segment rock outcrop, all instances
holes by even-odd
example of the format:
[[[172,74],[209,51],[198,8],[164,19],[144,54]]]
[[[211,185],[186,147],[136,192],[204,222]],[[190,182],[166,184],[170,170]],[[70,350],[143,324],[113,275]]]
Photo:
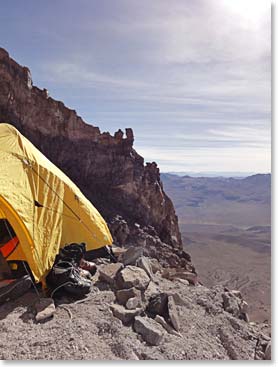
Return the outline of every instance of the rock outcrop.
[[[17,64],[4,49],[0,49],[0,122],[11,123],[73,180],[100,211],[108,222],[113,224],[113,218],[117,215],[121,215],[125,220],[128,228],[137,222],[141,227],[152,226],[159,241],[178,251],[182,251],[182,246],[177,217],[172,203],[163,190],[159,169],[155,162],[144,165],[144,160],[133,148],[134,137],[132,129],[126,129],[125,135],[120,129],[113,136],[106,132],[101,133],[99,128],[86,123],[77,115],[76,111],[68,108],[61,102],[53,99],[46,90],[33,86],[30,70]],[[118,234],[122,236],[124,232],[118,228]]]

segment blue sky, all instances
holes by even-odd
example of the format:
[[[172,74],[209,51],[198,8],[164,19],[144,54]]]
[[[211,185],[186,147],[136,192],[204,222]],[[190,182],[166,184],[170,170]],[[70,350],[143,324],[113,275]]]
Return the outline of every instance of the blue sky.
[[[157,161],[162,171],[204,171],[269,172],[271,164],[270,142],[271,138],[271,27],[270,2],[251,0],[154,0],[150,1],[120,0],[71,0],[27,1],[11,0],[2,4],[0,15],[1,46],[5,48],[15,60],[31,69],[34,84],[41,88],[47,88],[53,98],[64,101],[67,106],[74,108],[85,121],[113,134],[118,128],[133,127],[135,134],[135,148],[148,161]]]

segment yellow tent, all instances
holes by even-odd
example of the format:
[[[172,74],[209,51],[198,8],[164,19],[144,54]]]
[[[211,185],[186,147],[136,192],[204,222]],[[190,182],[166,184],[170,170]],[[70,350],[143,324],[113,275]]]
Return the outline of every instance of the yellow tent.
[[[112,244],[112,238],[106,223],[100,214],[72,181],[59,169],[52,163],[22,135],[12,126],[8,124],[0,123],[0,218],[6,218],[13,228],[19,240],[19,244],[13,252],[8,256],[7,260],[23,260],[27,262],[37,282],[41,281],[52,267],[57,253],[66,243],[77,242],[85,242],[88,250],[97,249]]]

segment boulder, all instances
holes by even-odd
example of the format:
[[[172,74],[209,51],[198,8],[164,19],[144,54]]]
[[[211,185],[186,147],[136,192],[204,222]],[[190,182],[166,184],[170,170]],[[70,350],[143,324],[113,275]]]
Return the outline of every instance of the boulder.
[[[123,289],[117,290],[115,294],[116,296],[116,298],[119,304],[124,305],[125,305],[128,300],[135,297],[139,299],[141,298],[141,291],[133,287],[128,289]]]
[[[162,340],[164,331],[161,325],[159,324],[154,320],[150,318],[146,317],[137,316],[135,317],[134,326],[134,330],[141,335],[144,340],[149,344],[155,346],[159,345]]]
[[[173,326],[176,331],[179,331],[180,327],[180,323],[178,314],[176,306],[174,299],[175,298],[171,295],[169,296],[168,297],[168,309],[169,317]]]
[[[37,302],[35,304],[35,309],[37,313],[35,317],[35,320],[38,322],[44,321],[50,318],[54,315],[55,311],[55,306],[54,302],[52,298],[42,298]]]
[[[104,265],[99,268],[99,279],[104,281],[112,285],[114,285],[117,274],[123,267],[123,264],[119,263],[109,263],[111,264]]]
[[[149,277],[143,269],[133,266],[128,266],[122,270],[118,273],[116,282],[119,289],[125,289],[134,287],[141,290],[145,290],[150,282],[150,278]]]
[[[141,314],[142,310],[141,308],[138,308],[131,310],[126,309],[125,307],[121,305],[114,304],[110,306],[110,307],[114,316],[121,320],[124,324],[127,324],[131,322],[135,317],[136,316]]]

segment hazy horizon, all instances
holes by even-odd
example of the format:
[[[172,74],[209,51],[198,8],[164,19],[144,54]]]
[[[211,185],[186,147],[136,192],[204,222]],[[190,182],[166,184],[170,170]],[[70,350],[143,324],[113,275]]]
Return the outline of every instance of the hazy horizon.
[[[190,176],[191,175],[195,177],[203,177],[201,176],[208,177],[228,177],[226,178],[233,177],[247,177],[259,174],[266,175],[271,175],[271,171],[267,172],[240,172],[220,171],[201,171],[203,172],[195,171],[160,171],[161,174],[168,174],[180,176],[188,175]]]
[[[167,0],[143,1],[139,3],[133,0],[104,1],[100,2],[96,0],[45,2],[13,0],[2,6],[0,17],[0,29],[5,36],[1,44],[17,62],[30,68],[35,86],[48,89],[50,96],[63,102],[78,113],[85,121],[113,134],[117,129],[133,128],[135,135],[135,149],[148,161],[156,161],[162,171],[218,171],[267,172],[271,169],[271,1],[241,0],[198,0],[173,0],[170,7]]]

